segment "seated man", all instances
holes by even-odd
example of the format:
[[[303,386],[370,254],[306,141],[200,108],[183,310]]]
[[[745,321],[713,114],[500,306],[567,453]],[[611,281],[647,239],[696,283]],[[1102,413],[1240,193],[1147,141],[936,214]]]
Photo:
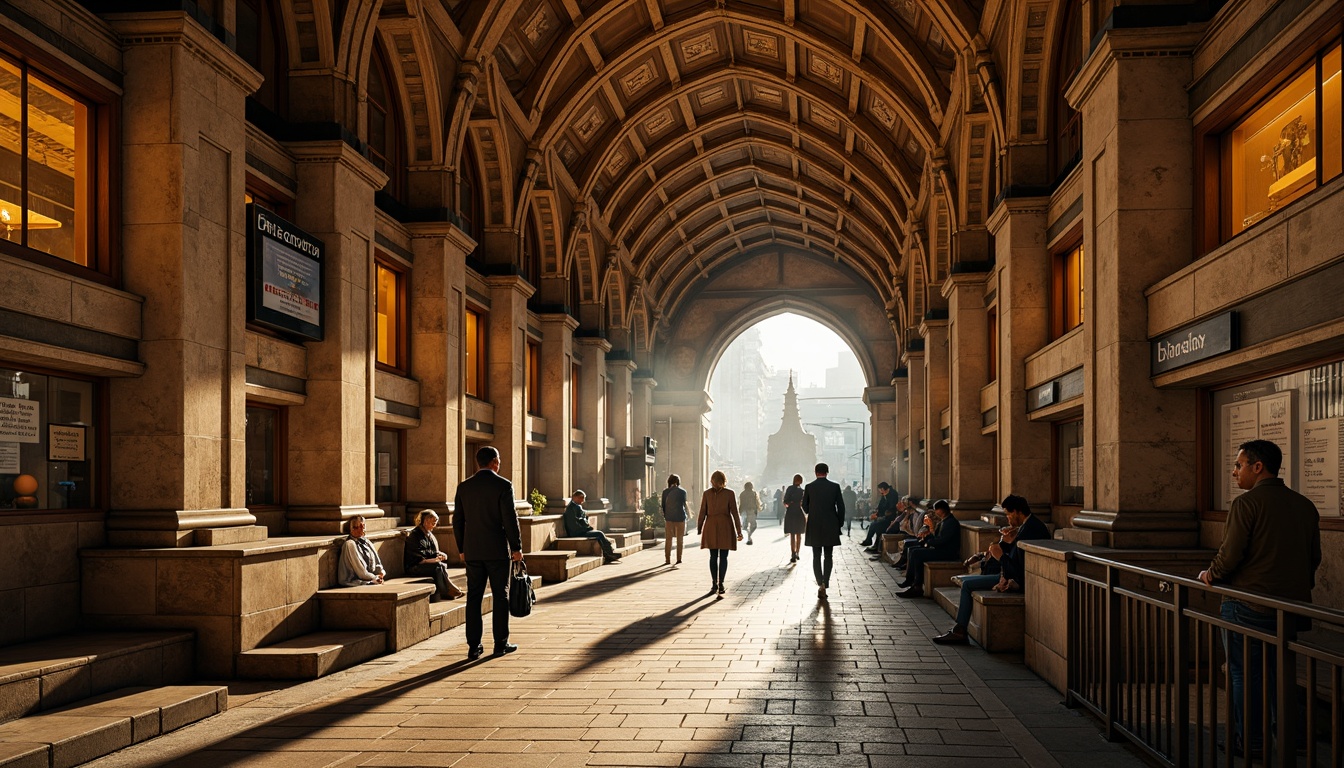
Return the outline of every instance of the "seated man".
[[[564,512],[564,522],[567,536],[574,537],[584,537],[597,540],[603,553],[604,563],[611,563],[620,559],[621,555],[615,552],[609,538],[600,530],[594,529],[588,521],[586,513],[582,506],[587,494],[582,490],[576,490]]]
[[[900,515],[888,530],[892,533],[904,533],[907,537],[898,543],[899,558],[891,564],[894,568],[903,569],[907,567],[909,551],[926,546],[927,540],[934,532],[936,519],[934,515],[922,506],[922,499],[916,496],[906,498],[911,500],[905,505],[904,514]]]
[[[385,569],[372,545],[365,536],[366,522],[364,516],[355,516],[349,522],[349,537],[343,542],[338,564],[337,582],[342,586],[354,586],[382,584],[386,575]]]
[[[904,598],[915,598],[923,595],[924,567],[925,562],[941,562],[959,559],[960,543],[960,521],[951,514],[950,504],[943,498],[934,503],[933,512],[936,519],[936,527],[933,532],[924,538],[922,547],[907,548],[905,558],[908,562],[905,580],[898,585],[905,589],[896,596]]]
[[[934,643],[951,645],[968,643],[967,628],[973,607],[973,591],[991,589],[1002,592],[1021,591],[1025,573],[1021,560],[1021,551],[1015,546],[1018,541],[1049,539],[1049,532],[1045,525],[1033,515],[1026,498],[1016,495],[1008,495],[993,511],[1007,514],[1009,526],[1000,530],[1002,539],[986,552],[975,554],[965,562],[969,566],[981,561],[981,574],[961,576],[961,592],[955,626],[947,632],[933,638]],[[1009,553],[1018,553],[1012,558]]]
[[[892,487],[884,481],[878,484],[879,499],[876,510],[869,516],[870,522],[867,527],[867,534],[861,544],[872,553],[876,553],[881,541],[881,536],[887,529],[898,514],[900,503],[891,495]]]

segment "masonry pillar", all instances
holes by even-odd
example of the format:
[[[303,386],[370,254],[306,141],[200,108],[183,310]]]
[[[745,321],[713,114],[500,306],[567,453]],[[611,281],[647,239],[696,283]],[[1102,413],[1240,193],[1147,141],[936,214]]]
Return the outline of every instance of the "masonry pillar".
[[[357,515],[380,519],[384,512],[374,504],[372,459],[374,350],[372,285],[374,216],[373,195],[387,182],[384,174],[344,141],[300,142],[287,146],[295,158],[299,192],[296,199],[296,223],[325,243],[323,341],[307,343],[308,373],[305,404],[288,409],[288,525],[290,533],[341,533],[344,521]],[[396,523],[370,523],[372,530]]]
[[[527,424],[526,401],[526,353],[527,300],[535,290],[525,279],[515,275],[492,275],[484,277],[490,296],[490,306],[487,345],[487,365],[490,400],[494,408],[494,438],[491,444],[499,451],[501,458],[501,474],[511,480],[517,492],[525,494],[527,488],[525,475]]]
[[[606,354],[611,351],[611,344],[603,338],[586,336],[573,339],[574,354],[579,364],[579,381],[573,384],[578,388],[577,408],[579,412],[575,417],[575,428],[582,431],[582,448],[573,455],[573,483],[575,487],[583,488],[593,500],[604,496],[606,455],[606,420],[605,416],[606,370]]]
[[[420,385],[420,425],[406,432],[407,510],[433,509],[444,519],[459,480],[465,476],[462,453],[464,427],[462,326],[466,275],[465,256],[475,247],[471,239],[455,226],[445,223],[408,224],[412,234],[411,247],[415,257],[410,286],[411,374]]]
[[[892,485],[904,495],[910,493],[909,447],[911,443],[911,418],[908,411],[909,405],[909,387],[908,368],[903,367],[894,372],[892,387],[894,395],[894,410],[892,414],[893,422],[895,449],[891,467]]]
[[[571,410],[573,347],[573,332],[578,326],[578,321],[566,313],[545,313],[539,317],[542,325],[541,362],[541,413],[547,424],[546,444],[540,451],[540,466],[536,468],[539,489],[548,497],[548,511],[561,512],[574,485],[571,476],[571,433],[574,426]]]
[[[140,357],[146,368],[140,378],[111,380],[110,447],[111,500],[106,537],[113,546],[171,547],[265,538],[266,532],[245,507],[245,341],[246,249],[244,204],[246,137],[245,96],[260,86],[260,75],[186,15],[108,17],[123,41],[124,91],[123,114],[122,272],[126,289],[145,297]]]
[[[949,304],[950,390],[949,394],[951,439],[950,452],[950,496],[958,501],[957,510],[974,513],[989,509],[995,501],[994,468],[991,464],[994,451],[993,437],[982,434],[983,424],[981,395],[989,382],[988,351],[988,327],[985,303],[985,274],[953,274],[944,285],[944,294]]]
[[[924,472],[924,495],[928,498],[947,498],[950,488],[949,446],[942,445],[942,416],[949,403],[949,378],[948,321],[944,319],[925,319],[920,326],[920,332],[925,341],[924,353],[925,373],[924,433],[925,439]]]
[[[708,477],[712,470],[708,467],[708,418],[711,408],[708,394],[703,391],[656,391],[653,416],[659,435],[670,436],[670,445],[660,442],[659,457],[655,465],[664,481],[668,474],[678,474],[681,479],[681,487],[686,490],[688,503],[697,510],[702,492],[709,487]]]
[[[906,357],[907,369],[907,420],[909,427],[909,455],[907,465],[908,476],[906,493],[916,494],[924,497],[928,496],[928,488],[924,465],[926,434],[925,428],[926,420],[925,402],[926,390],[924,380],[926,375],[922,338],[919,342],[920,349],[908,352]]]
[[[610,395],[613,400],[607,407],[612,423],[608,425],[608,434],[614,438],[617,450],[632,445],[633,435],[633,375],[637,367],[633,361],[627,358],[615,358],[608,356],[606,363],[607,373],[610,384]]]
[[[869,431],[868,486],[873,489],[880,482],[887,482],[895,486],[897,481],[893,470],[900,456],[897,429],[899,407],[896,401],[896,387],[888,386],[867,387],[864,391],[864,401],[869,407],[871,415],[871,427]]]
[[[1052,499],[1051,474],[1051,425],[1028,420],[1025,359],[1049,343],[1049,310],[1052,261],[1046,245],[1047,198],[1009,198],[998,207],[987,223],[995,237],[999,336],[997,432],[1000,492],[1023,495],[1032,503],[1043,507]]]
[[[657,385],[657,381],[637,370],[632,379],[633,406],[632,411],[632,438],[636,445],[642,445],[642,439],[647,436],[657,439],[654,431],[652,410],[653,406],[653,393]]]
[[[1196,482],[1172,482],[1167,473],[1152,471],[1162,467],[1187,469],[1196,466],[1197,396],[1193,390],[1158,390],[1151,385],[1145,289],[1188,264],[1192,239],[1193,151],[1187,92],[1192,70],[1190,55],[1200,33],[1178,29],[1108,30],[1067,94],[1083,118],[1083,209],[1094,213],[1084,223],[1087,295],[1085,326],[1088,365],[1085,370],[1085,510],[1074,522],[1081,529],[1102,532],[1106,544],[1119,547],[1173,547],[1197,543]]]

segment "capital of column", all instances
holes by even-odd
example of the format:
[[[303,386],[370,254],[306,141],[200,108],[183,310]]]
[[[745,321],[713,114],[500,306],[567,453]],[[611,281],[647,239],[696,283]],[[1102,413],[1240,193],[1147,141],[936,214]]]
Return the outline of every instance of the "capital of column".
[[[1014,217],[1025,215],[1042,217],[1048,215],[1049,197],[1008,197],[998,204],[988,218],[985,224],[990,234],[997,237],[1002,228]]]
[[[411,222],[404,225],[413,239],[423,238],[430,239],[443,239],[447,241],[458,251],[464,255],[469,253],[476,248],[477,242],[453,223],[446,221],[436,221],[434,222]]]
[[[187,14],[179,11],[108,14],[102,16],[118,34],[118,42],[125,48],[148,46],[175,45],[183,47],[235,85],[246,95],[258,90],[264,81],[264,77],[236,53]]]
[[[311,164],[315,165],[328,164],[336,164],[351,172],[373,190],[380,190],[387,185],[388,176],[371,161],[346,142],[339,140],[323,140],[319,141],[308,141],[288,142],[283,145],[294,157],[296,165]]]
[[[532,296],[536,290],[526,279],[519,275],[506,274],[508,275],[485,275],[484,281],[488,287],[494,291],[512,290],[520,295],[524,301]]]

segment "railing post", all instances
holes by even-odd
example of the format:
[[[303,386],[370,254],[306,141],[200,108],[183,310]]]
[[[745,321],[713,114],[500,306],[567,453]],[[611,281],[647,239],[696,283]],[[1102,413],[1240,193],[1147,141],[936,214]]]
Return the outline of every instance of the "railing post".
[[[1277,650],[1275,666],[1276,672],[1276,690],[1272,692],[1276,699],[1276,744],[1283,768],[1296,768],[1298,720],[1296,669],[1295,653],[1289,645],[1296,640],[1296,617],[1291,613],[1280,608],[1276,610],[1277,616],[1277,631],[1275,643]]]
[[[1190,764],[1188,740],[1190,720],[1190,696],[1186,678],[1190,653],[1190,639],[1184,620],[1184,614],[1189,599],[1187,587],[1175,582],[1172,591],[1173,625],[1172,638],[1174,654],[1172,692],[1174,707],[1172,726],[1175,730],[1173,763],[1177,766],[1185,766]]]
[[[1106,566],[1106,591],[1105,632],[1106,642],[1105,711],[1105,735],[1108,741],[1118,741],[1120,737],[1115,726],[1119,702],[1120,668],[1123,662],[1120,613],[1121,601],[1117,591],[1119,579],[1119,571],[1109,562]]]

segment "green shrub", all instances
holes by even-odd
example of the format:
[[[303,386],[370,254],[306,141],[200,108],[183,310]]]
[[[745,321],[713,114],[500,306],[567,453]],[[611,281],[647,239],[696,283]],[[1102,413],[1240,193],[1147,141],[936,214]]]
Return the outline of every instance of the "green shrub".
[[[666,526],[661,510],[661,501],[659,497],[655,496],[651,496],[642,501],[642,508],[644,512],[643,521],[643,528],[648,529],[662,528]]]
[[[544,513],[548,500],[548,498],[537,489],[533,488],[530,493],[528,500],[532,507],[532,515],[540,515]]]

